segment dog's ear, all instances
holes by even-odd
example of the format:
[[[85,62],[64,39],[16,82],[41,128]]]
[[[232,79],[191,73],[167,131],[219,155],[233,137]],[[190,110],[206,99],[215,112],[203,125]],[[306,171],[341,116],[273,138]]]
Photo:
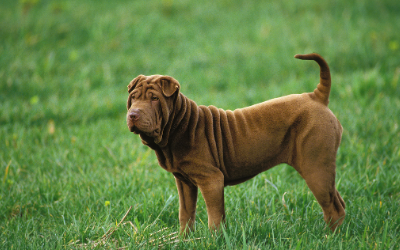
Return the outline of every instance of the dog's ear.
[[[159,79],[158,83],[160,86],[165,97],[171,97],[175,92],[179,91],[180,87],[180,85],[177,80],[172,77],[168,76],[163,76]]]
[[[128,87],[128,93],[130,93],[136,86],[139,81],[144,77],[145,77],[144,75],[140,75],[138,76],[131,81],[127,87]]]

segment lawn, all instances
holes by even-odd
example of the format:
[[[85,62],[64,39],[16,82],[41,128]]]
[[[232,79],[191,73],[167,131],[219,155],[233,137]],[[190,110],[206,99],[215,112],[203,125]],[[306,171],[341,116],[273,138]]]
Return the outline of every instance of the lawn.
[[[272,1],[225,0],[207,1],[173,0],[98,1],[78,0],[2,0],[0,13],[0,249],[159,249],[400,249],[400,4],[398,0]],[[302,178],[290,166],[282,165],[261,174],[245,183],[225,189],[227,223],[222,233],[213,234],[207,230],[207,215],[204,201],[199,194],[196,230],[186,238],[178,237],[178,197],[173,176],[159,167],[154,153],[142,144],[137,136],[128,131],[125,119],[128,82],[139,74],[163,74],[172,76],[180,82],[182,92],[199,104],[212,105],[231,110],[292,93],[312,92],[318,82],[319,69],[316,63],[293,59],[294,54],[317,52],[324,56],[331,68],[332,88],[329,107],[342,123],[344,131],[337,161],[337,187],[346,204],[346,218],[342,226],[333,234],[325,226],[321,209]]]

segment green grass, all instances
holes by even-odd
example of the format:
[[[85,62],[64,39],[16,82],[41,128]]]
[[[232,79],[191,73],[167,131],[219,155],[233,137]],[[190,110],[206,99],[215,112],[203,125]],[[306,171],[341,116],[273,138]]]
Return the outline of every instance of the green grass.
[[[98,249],[124,247],[156,250],[161,245],[169,249],[400,249],[400,243],[400,81],[400,5],[397,0],[275,1],[191,1],[187,0],[87,1],[3,0],[0,11],[0,249],[75,249],[85,244],[92,248],[109,229],[117,228]],[[203,198],[199,196],[196,230],[188,239],[170,239],[178,229],[178,199],[173,176],[160,168],[152,151],[142,145],[138,137],[128,131],[125,121],[127,85],[131,79],[140,74],[168,74],[180,81],[183,93],[200,104],[213,105],[226,109],[234,109],[284,95],[313,91],[318,81],[318,67],[315,63],[294,60],[295,53],[321,53],[330,64],[333,82],[330,107],[342,123],[344,132],[337,162],[337,187],[346,202],[347,217],[338,231],[333,235],[325,228],[320,207],[300,176],[288,166],[278,166],[241,185],[225,188],[227,223],[223,233],[212,235],[207,229],[207,215]],[[122,224],[115,226],[132,206]]]

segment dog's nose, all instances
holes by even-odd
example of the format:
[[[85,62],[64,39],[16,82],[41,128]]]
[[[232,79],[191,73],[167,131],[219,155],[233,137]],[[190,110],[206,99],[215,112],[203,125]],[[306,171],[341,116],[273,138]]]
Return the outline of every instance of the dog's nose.
[[[140,118],[139,109],[132,109],[129,113],[128,115],[130,119],[136,121]]]

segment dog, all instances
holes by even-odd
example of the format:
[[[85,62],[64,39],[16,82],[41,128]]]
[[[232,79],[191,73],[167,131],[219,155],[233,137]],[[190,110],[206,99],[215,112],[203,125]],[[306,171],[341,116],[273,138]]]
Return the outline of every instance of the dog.
[[[251,106],[232,111],[219,109],[213,106],[199,106],[180,92],[180,85],[177,80],[170,76],[156,75],[149,76],[139,75],[128,84],[129,96],[127,102],[127,124],[130,131],[140,135],[143,144],[154,150],[160,166],[174,175],[179,196],[179,212],[180,232],[184,234],[194,230],[197,197],[199,188],[205,200],[208,217],[208,225],[211,230],[217,230],[225,219],[224,196],[224,187],[241,183],[281,163],[285,163],[293,167],[304,179],[323,210],[325,221],[333,232],[343,222],[345,215],[345,203],[335,187],[336,163],[336,154],[341,141],[342,125],[328,107],[331,84],[330,70],[325,60],[318,54],[295,55],[295,58],[316,61],[320,67],[320,82],[312,93],[294,94],[270,100]]]

